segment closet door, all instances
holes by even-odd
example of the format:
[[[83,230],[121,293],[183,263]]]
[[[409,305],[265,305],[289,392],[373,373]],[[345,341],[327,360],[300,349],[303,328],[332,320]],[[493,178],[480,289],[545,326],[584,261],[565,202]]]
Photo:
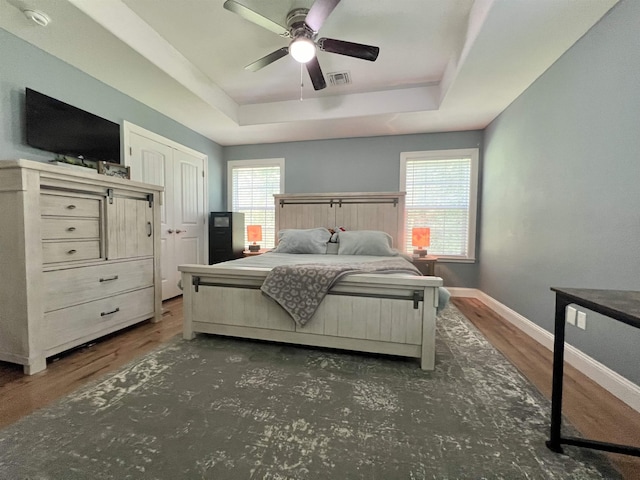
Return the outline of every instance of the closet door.
[[[164,190],[160,214],[161,218],[161,251],[160,255],[161,271],[162,299],[164,300],[182,294],[177,285],[179,277],[177,273],[177,262],[175,254],[175,229],[173,225],[174,221],[174,173],[173,150],[170,146],[131,132],[130,142],[131,164],[131,179],[138,181],[163,186]]]
[[[177,285],[180,278],[177,268],[179,264],[190,263],[205,264],[205,224],[206,220],[204,190],[204,158],[192,154],[131,131],[130,138],[131,177],[135,180],[160,185],[165,188],[161,211],[161,268],[162,300],[183,294]]]
[[[174,218],[173,223],[175,230],[175,248],[177,265],[184,264],[204,264],[205,238],[205,214],[203,206],[204,185],[203,166],[203,159],[182,151],[174,149],[173,165],[174,171],[174,183],[173,187],[174,195]]]

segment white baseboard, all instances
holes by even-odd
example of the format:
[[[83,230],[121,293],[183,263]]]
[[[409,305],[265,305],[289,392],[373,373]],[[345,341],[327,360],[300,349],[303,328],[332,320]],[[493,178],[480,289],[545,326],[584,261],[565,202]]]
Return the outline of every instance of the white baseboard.
[[[571,345],[565,344],[565,361],[628,405],[636,411],[640,413],[640,387]],[[462,288],[447,288],[453,296],[477,298],[494,311],[549,350],[553,351],[553,334],[486,294],[476,289]]]
[[[451,294],[451,296],[458,297],[462,297],[479,298],[479,290],[471,288],[449,287],[445,287]]]

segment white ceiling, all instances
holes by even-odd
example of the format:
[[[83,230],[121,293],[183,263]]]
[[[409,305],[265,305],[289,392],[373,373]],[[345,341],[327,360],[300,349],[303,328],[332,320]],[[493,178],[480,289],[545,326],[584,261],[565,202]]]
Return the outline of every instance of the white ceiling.
[[[317,53],[323,73],[348,71],[354,83],[313,91],[308,75],[289,55],[254,73],[242,67],[288,44],[287,40],[224,9],[222,0],[0,0],[0,27],[33,44],[222,145],[227,145],[465,130],[484,128],[613,6],[616,0],[342,0],[320,29],[319,36],[378,46],[381,52],[375,63],[325,52]],[[291,8],[312,6],[313,0],[237,0],[244,5],[282,25]],[[47,27],[36,26],[20,12],[26,8],[41,10],[52,19]]]

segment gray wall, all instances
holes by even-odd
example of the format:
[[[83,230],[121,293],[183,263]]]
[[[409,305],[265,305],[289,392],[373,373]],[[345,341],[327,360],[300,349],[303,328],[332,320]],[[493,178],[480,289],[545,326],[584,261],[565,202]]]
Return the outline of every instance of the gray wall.
[[[56,155],[26,146],[24,123],[24,90],[28,87],[122,125],[123,119],[203,153],[209,157],[210,206],[213,211],[223,208],[224,198],[221,187],[224,183],[224,167],[222,159],[222,147],[167,117],[7,32],[0,28],[0,159],[11,159],[22,158],[47,162]]]
[[[358,192],[399,191],[400,157],[401,152],[460,148],[482,148],[482,131],[477,131],[374,137],[236,146],[224,147],[224,161],[272,158],[285,158],[285,193]],[[448,263],[439,263],[436,268],[436,274],[442,276],[447,286],[476,287],[476,264]]]
[[[554,296],[548,288],[555,286],[612,289],[640,290],[640,94],[640,52],[637,27],[640,23],[640,1],[623,0],[559,60],[487,128],[485,138],[479,280],[481,290],[548,330],[552,331]],[[568,341],[584,352],[640,385],[640,331],[590,312],[587,316],[586,332],[567,325]]]

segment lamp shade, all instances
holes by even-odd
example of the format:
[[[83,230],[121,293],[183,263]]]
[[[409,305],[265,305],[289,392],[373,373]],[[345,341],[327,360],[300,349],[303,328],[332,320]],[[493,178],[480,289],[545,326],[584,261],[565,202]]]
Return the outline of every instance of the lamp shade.
[[[414,227],[412,230],[412,245],[421,248],[430,246],[430,228],[426,227]]]
[[[260,225],[248,225],[247,228],[247,233],[248,241],[253,242],[261,241],[262,239],[262,226]]]

